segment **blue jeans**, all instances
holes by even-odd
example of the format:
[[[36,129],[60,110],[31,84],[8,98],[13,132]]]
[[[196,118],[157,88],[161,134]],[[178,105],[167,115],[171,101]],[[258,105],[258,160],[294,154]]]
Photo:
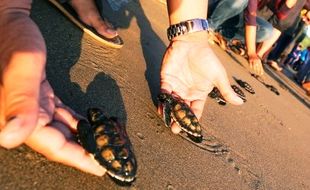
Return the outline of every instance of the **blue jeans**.
[[[220,32],[225,38],[232,39],[238,39],[244,42],[245,31],[244,26],[245,26],[243,13],[248,4],[248,0],[212,0],[214,1],[209,1],[208,5],[209,7],[208,12],[208,20],[211,28],[216,31]],[[259,17],[257,17],[257,26],[256,41],[261,42],[266,40],[271,37],[273,28],[271,24]]]

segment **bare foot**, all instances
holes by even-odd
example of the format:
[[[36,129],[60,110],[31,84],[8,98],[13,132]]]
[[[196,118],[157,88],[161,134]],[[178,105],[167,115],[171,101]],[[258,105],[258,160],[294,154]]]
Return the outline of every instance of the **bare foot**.
[[[90,26],[95,28],[98,33],[108,38],[112,38],[116,36],[117,36],[117,32],[110,24],[106,22],[102,19],[94,2],[94,0],[71,0],[70,3],[77,13],[82,21],[86,24]]]
[[[277,62],[270,60],[269,59],[267,63],[271,66],[271,67],[277,71],[282,71],[283,68],[279,66]]]

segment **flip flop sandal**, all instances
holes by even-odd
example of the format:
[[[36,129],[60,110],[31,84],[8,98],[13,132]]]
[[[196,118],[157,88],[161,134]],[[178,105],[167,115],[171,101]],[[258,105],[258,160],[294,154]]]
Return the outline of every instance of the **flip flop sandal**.
[[[238,85],[245,89],[247,91],[252,94],[256,94],[255,93],[254,89],[250,86],[251,85],[246,82],[241,80],[242,79],[238,79],[234,77],[233,77],[235,81],[236,81]]]
[[[202,139],[202,129],[197,118],[188,105],[180,98],[167,93],[162,93],[158,95],[158,99],[161,104],[163,108],[163,117],[165,124],[167,127],[171,127],[171,121],[173,121],[182,128],[181,129],[198,142]]]
[[[239,87],[235,85],[231,85],[231,86],[234,91],[243,101],[244,102],[248,101],[246,99],[246,97],[244,93]]]
[[[77,127],[78,135],[77,133],[77,138],[79,142],[89,153],[93,155],[95,160],[102,166],[107,169],[107,173],[113,178],[118,180],[122,182],[131,183],[135,178],[137,169],[137,165],[135,157],[132,146],[129,139],[124,127],[118,123],[116,118],[110,118],[106,117],[100,109],[94,108],[88,109],[88,121],[84,120],[79,120]]]
[[[214,87],[212,91],[208,94],[208,96],[216,100],[218,104],[222,105],[222,106],[226,105],[226,102],[224,98],[221,94],[219,90],[217,89],[219,88]]]
[[[72,7],[68,2],[62,3],[58,1],[60,0],[49,0],[50,4],[51,3],[69,19],[86,33],[88,34],[96,40],[110,47],[117,48],[121,48],[123,45],[124,44],[122,39],[121,39],[119,35],[116,36],[112,38],[108,38],[98,33],[94,28],[89,26],[79,19],[79,17],[75,11]]]

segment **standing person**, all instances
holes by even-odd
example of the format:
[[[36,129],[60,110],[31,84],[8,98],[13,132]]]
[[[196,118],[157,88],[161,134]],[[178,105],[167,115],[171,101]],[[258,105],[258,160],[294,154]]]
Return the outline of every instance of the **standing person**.
[[[10,149],[24,143],[50,160],[74,167],[83,171],[100,176],[104,174],[106,170],[98,165],[76,142],[69,140],[72,135],[71,130],[76,130],[78,117],[56,97],[46,78],[45,70],[46,58],[46,47],[42,36],[38,28],[29,16],[32,2],[31,0],[0,0],[0,75],[1,79],[0,88],[0,146]],[[171,42],[165,54],[162,64],[161,73],[161,90],[180,96],[187,102],[199,119],[202,113],[207,94],[212,90],[213,86],[217,86],[228,102],[239,105],[243,102],[233,91],[230,86],[226,71],[207,43],[208,35],[205,28],[180,35],[176,33],[171,38]],[[169,20],[172,27],[179,23],[202,21],[199,23],[206,23],[208,0],[198,0],[194,2],[190,0],[167,0],[168,6]],[[78,5],[87,6],[95,3],[91,0],[80,0]],[[88,9],[89,12],[77,11],[81,18],[86,14],[95,14],[94,9]],[[172,128],[173,132],[179,132],[175,124]],[[189,7],[196,11],[188,11]],[[45,139],[54,139],[48,141]]]

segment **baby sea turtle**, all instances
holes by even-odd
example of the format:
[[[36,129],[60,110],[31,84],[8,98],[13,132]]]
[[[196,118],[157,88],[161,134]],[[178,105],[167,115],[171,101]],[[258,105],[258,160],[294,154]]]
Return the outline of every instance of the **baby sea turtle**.
[[[246,102],[246,97],[242,90],[238,87],[235,85],[231,85],[231,86],[234,91],[243,101],[244,102]]]
[[[165,124],[168,128],[171,124],[171,119],[177,123],[181,128],[184,131],[189,135],[194,137],[198,142],[201,137],[202,139],[202,129],[197,118],[188,105],[180,98],[167,93],[163,93],[159,94],[158,98],[163,107],[163,115]]]
[[[281,95],[280,94],[276,87],[272,86],[274,85],[265,84],[265,86],[277,95]]]
[[[251,75],[258,80],[260,82],[267,88],[269,89],[277,95],[280,95],[280,93],[277,89],[277,88],[272,85],[265,83],[264,79],[261,77],[257,75],[253,74]]]
[[[255,92],[253,88],[252,88],[250,84],[247,83],[247,82],[240,79],[238,79],[234,77],[233,76],[234,79],[238,84],[240,86],[250,93],[253,94],[255,94]]]
[[[224,98],[221,94],[218,88],[216,87],[214,87],[212,91],[208,94],[208,96],[214,99],[219,103],[217,104],[224,105],[222,106],[226,105],[226,102]]]
[[[124,127],[119,124],[115,118],[109,118],[103,114],[101,110],[97,108],[92,108],[88,110],[88,121],[84,120],[80,120],[77,127],[78,135],[78,139],[80,143],[89,153],[93,154],[95,159],[99,162],[99,164],[107,169],[107,173],[112,177],[123,182],[132,182],[135,178],[136,173],[137,169],[137,165],[133,150],[127,134]]]

